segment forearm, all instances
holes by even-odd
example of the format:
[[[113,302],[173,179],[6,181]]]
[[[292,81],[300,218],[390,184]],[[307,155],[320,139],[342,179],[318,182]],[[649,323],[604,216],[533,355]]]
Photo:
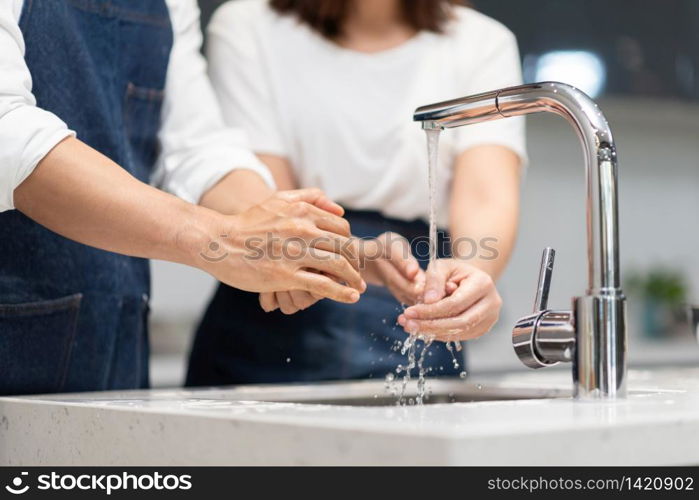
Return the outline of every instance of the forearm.
[[[256,172],[246,169],[239,169],[231,172],[204,194],[200,201],[200,205],[220,213],[232,215],[238,214],[272,196],[275,192]]]
[[[450,229],[452,241],[452,251],[455,257],[460,257],[489,274],[493,279],[497,279],[503,271],[511,255],[516,239],[519,211],[519,158],[507,149],[497,146],[482,146],[467,152],[458,159],[454,179],[450,207]]]
[[[14,192],[16,208],[30,218],[61,235],[84,244],[119,253],[146,258],[155,258],[192,265],[197,265],[196,254],[217,232],[221,216],[207,209],[190,204],[139,181],[106,157],[76,139],[70,138],[63,141],[47,154],[34,171]]]
[[[278,259],[264,252],[250,252],[249,242],[263,243],[271,237],[277,242],[299,237],[299,212],[307,213],[309,220],[304,220],[306,244],[311,245],[321,237],[330,234],[338,248],[345,248],[349,229],[339,216],[327,213],[313,205],[328,205],[320,191],[309,190],[278,194],[240,215],[227,216],[201,206],[194,205],[142,183],[104,156],[72,137],[58,144],[14,192],[15,206],[27,216],[59,234],[84,244],[127,255],[167,260],[197,267],[230,286],[249,291],[263,292],[299,290],[345,302],[356,302],[365,286],[348,258],[327,258],[327,252],[318,258],[308,254],[299,259]]]
[[[258,157],[269,169],[279,190],[294,190],[300,187],[295,175],[290,161],[286,158],[281,156],[266,154],[257,154]]]
[[[491,275],[496,280],[503,271],[511,255],[516,238],[516,233],[518,209],[510,203],[500,203],[495,200],[488,200],[479,205],[463,201],[455,203],[453,207],[453,212],[464,215],[456,217],[457,221],[450,225],[450,230],[452,238],[452,251],[455,257],[467,259],[470,263]]]
[[[240,169],[230,173],[203,195],[200,201],[201,205],[225,214],[237,214],[259,203],[273,195],[274,192],[264,181],[260,176],[253,171],[244,169]],[[258,157],[269,169],[279,190],[293,190],[298,188],[290,163],[284,158],[273,155],[258,155]]]

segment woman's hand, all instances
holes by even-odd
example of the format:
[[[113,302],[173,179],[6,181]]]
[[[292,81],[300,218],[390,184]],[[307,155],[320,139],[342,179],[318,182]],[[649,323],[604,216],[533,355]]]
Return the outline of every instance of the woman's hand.
[[[295,290],[286,292],[271,292],[261,293],[259,297],[259,301],[262,308],[265,312],[271,312],[279,309],[283,314],[290,315],[306,309],[320,300],[325,297],[306,291]]]
[[[414,256],[412,255],[409,242],[399,234],[386,232],[374,239],[361,241],[360,249],[361,269],[363,277],[368,283],[385,286],[400,303],[411,305],[417,303],[421,292],[424,279],[424,274]]]
[[[277,193],[267,200],[235,216],[227,216],[218,231],[218,238],[209,242],[201,252],[199,266],[223,282],[240,289],[260,292],[301,291],[347,303],[356,302],[366,286],[358,271],[359,266],[357,244],[350,239],[349,223],[339,216],[343,209],[331,202],[317,188]]]
[[[439,259],[427,270],[423,299],[423,303],[407,308],[398,319],[399,324],[409,333],[419,333],[434,336],[437,341],[460,341],[473,339],[481,336],[489,331],[497,321],[502,303],[492,278],[485,272],[461,260],[455,259]]]

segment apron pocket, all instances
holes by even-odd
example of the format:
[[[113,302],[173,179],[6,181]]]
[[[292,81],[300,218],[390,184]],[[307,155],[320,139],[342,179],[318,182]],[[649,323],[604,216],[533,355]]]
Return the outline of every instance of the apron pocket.
[[[123,120],[126,134],[129,139],[133,154],[142,165],[149,168],[156,162],[158,151],[158,132],[160,128],[161,109],[164,97],[164,90],[138,86],[129,82],[127,86],[123,104],[124,114]]]
[[[76,329],[82,294],[75,294],[66,297],[50,300],[18,304],[0,304],[0,394],[8,395],[48,393],[60,392],[64,386],[71,349]]]

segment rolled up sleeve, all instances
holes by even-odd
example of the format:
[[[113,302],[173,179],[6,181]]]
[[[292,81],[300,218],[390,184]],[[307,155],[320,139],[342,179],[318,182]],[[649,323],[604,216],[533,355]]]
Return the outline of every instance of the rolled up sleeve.
[[[12,2],[1,2],[0,7],[0,83],[0,211],[4,211],[14,209],[14,191],[34,170],[43,157],[61,141],[67,137],[75,135],[59,117],[37,107],[35,98],[32,93],[32,82],[29,70],[24,60],[25,47],[23,37],[17,22],[17,13]]]
[[[203,194],[229,173],[238,169],[247,169],[258,173],[270,187],[274,188],[274,181],[267,167],[261,163],[250,149],[244,132],[240,129],[226,127],[216,97],[206,73],[206,63],[200,52],[202,38],[199,26],[199,12],[194,0],[168,0],[174,33],[174,42],[169,63],[162,117],[162,125],[159,135],[161,150],[152,180],[153,184],[189,202],[198,203]]]

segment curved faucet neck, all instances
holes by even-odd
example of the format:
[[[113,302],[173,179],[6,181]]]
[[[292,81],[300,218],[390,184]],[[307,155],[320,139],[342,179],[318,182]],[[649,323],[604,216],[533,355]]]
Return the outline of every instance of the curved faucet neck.
[[[587,196],[588,295],[620,295],[617,167],[616,150],[608,122],[596,103],[581,91],[569,85],[555,82],[545,82],[502,89],[422,107],[416,110],[414,120],[423,122],[423,128],[450,128],[504,118],[542,112],[550,112],[564,117],[575,130],[585,153]]]

